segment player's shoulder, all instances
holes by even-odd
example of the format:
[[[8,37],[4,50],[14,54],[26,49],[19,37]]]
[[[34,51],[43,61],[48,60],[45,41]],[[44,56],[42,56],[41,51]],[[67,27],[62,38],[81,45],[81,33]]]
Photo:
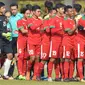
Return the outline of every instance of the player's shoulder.
[[[84,15],[79,19],[85,20],[85,15]]]
[[[81,18],[82,18],[82,15],[81,14],[77,14],[75,17],[76,22],[77,21]]]
[[[22,21],[24,20],[20,19],[16,22],[18,23],[22,23]]]
[[[44,20],[48,20],[50,16],[49,15],[48,13],[45,17],[44,15]]]

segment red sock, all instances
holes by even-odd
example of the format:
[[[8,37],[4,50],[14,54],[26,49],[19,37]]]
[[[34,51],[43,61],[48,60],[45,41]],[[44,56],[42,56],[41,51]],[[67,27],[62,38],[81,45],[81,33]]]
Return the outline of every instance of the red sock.
[[[28,66],[28,72],[30,72],[32,65],[32,63],[29,59],[28,64],[27,68]]]
[[[17,61],[18,66],[17,64],[18,68],[18,72],[20,76],[21,75],[24,73],[22,72],[23,66],[23,62],[22,58],[18,58],[18,63]]]
[[[83,62],[81,61],[77,61],[77,67],[80,79],[83,79],[84,75],[83,77]]]
[[[60,68],[59,64],[58,62],[55,66],[55,70],[56,78],[59,78]]]
[[[39,68],[39,72],[38,70],[39,77],[41,75],[42,71],[44,68],[44,64],[41,62],[40,61]]]
[[[27,71],[27,60],[25,58],[23,61],[23,69],[22,69],[23,71],[23,75],[24,77]]]
[[[63,66],[64,62],[60,62],[60,70],[62,79],[64,79],[64,64]]]
[[[70,61],[70,65],[69,68],[70,66],[69,71],[70,71],[69,74],[69,78],[73,78],[74,68],[74,62],[72,61]]]
[[[39,62],[35,62],[34,67],[34,76],[37,76],[37,74],[39,70]]]
[[[53,62],[49,62],[48,65],[48,77],[51,77],[52,73],[53,66]]]
[[[69,63],[70,62],[66,61],[64,63],[64,73],[65,79],[68,78],[69,68]]]

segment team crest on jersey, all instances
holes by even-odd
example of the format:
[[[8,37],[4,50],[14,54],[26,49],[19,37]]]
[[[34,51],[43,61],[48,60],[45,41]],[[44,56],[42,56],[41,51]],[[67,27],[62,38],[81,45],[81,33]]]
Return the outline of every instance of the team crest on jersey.
[[[4,21],[3,24],[4,28],[6,25],[6,21]]]
[[[60,27],[62,30],[62,22],[60,22]]]
[[[21,54],[22,52],[22,50],[20,48],[18,52]]]

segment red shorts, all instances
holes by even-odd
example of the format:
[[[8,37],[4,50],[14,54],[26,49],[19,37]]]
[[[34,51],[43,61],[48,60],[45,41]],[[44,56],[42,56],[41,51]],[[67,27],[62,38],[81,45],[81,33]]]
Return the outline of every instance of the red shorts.
[[[75,54],[75,58],[78,58],[85,59],[85,38],[82,38],[78,36],[76,38],[75,48],[76,47],[75,51],[76,53]]]
[[[41,50],[41,45],[36,45],[28,44],[28,50],[29,56],[40,56]]]
[[[52,48],[51,46],[51,56],[49,57],[56,58],[60,58],[60,52],[61,42],[56,42],[52,41],[51,44]]]
[[[48,43],[43,43],[41,46],[41,60],[49,60],[49,56],[50,46],[50,42]]]
[[[25,38],[19,39],[18,37],[17,44],[17,49],[19,58],[27,58],[29,56],[27,50],[27,39],[26,38],[24,39]]]
[[[62,43],[63,49],[63,56],[61,57],[69,59],[75,59],[75,55],[74,57],[75,51],[75,43],[74,45],[75,41],[75,37],[73,37],[65,36],[63,39]]]

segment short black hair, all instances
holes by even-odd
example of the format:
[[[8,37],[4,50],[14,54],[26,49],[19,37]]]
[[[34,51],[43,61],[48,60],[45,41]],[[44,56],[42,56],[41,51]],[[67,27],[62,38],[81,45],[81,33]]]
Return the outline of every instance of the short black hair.
[[[65,5],[65,12],[69,11],[68,10],[68,9],[72,9],[73,7],[71,5],[67,5],[66,7]]]
[[[10,10],[6,10],[5,13],[5,15],[8,11],[11,15],[11,11]]]
[[[55,8],[58,9],[64,7],[65,7],[65,5],[61,3],[59,3],[55,5]]]
[[[46,1],[44,5],[45,5],[45,6],[48,10],[48,11],[53,9],[53,3],[50,1]]]
[[[35,5],[32,7],[32,11],[36,11],[37,9],[41,9],[41,7],[37,5]]]
[[[4,6],[6,5],[2,2],[0,2],[0,9],[3,5]]]
[[[18,4],[17,3],[13,3],[9,5],[11,6],[9,7],[16,6],[18,9]]]
[[[22,7],[24,8],[21,8],[20,12],[23,14],[29,9],[26,7]]]
[[[30,4],[26,4],[26,7],[29,8],[27,9],[31,11],[32,9],[32,5]]]
[[[77,11],[75,12],[80,12],[80,11],[82,8],[83,7],[79,4],[73,4],[73,8]]]

